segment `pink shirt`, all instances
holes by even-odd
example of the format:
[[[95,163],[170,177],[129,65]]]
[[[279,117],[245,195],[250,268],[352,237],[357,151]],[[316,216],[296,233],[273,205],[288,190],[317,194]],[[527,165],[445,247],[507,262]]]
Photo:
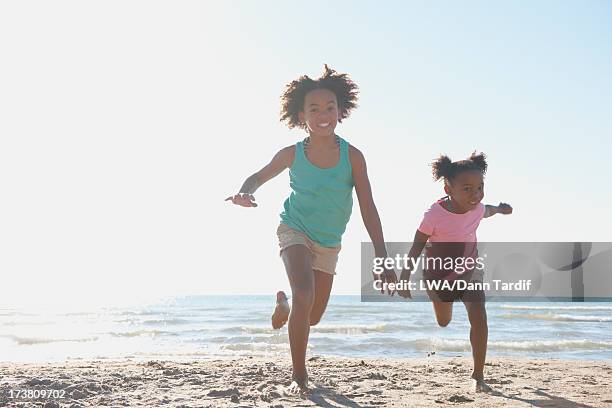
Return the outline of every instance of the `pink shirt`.
[[[444,201],[440,200],[430,207],[425,213],[422,222],[418,229],[423,233],[429,236],[429,242],[477,242],[476,231],[485,213],[485,204],[479,203],[476,208],[463,214],[459,214],[453,213],[443,208],[441,204]]]
[[[429,236],[428,242],[430,243],[426,248],[426,257],[444,257],[448,256],[453,257],[461,256],[476,259],[478,256],[476,231],[480,222],[484,216],[486,208],[484,204],[480,203],[474,209],[462,214],[453,213],[447,210],[441,205],[444,200],[439,200],[430,207],[425,213],[422,222],[418,229],[421,232]],[[430,269],[429,272],[436,276],[451,280],[458,276],[454,274],[448,275],[448,272],[444,272],[439,270]],[[435,243],[463,243],[466,245],[444,245]]]

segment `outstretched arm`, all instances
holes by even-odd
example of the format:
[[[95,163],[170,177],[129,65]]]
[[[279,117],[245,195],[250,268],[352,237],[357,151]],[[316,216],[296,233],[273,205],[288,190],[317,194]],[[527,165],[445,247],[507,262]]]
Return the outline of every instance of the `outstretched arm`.
[[[228,197],[225,201],[231,200],[233,204],[240,205],[246,207],[256,207],[255,199],[253,195],[258,188],[266,182],[279,174],[285,169],[291,166],[294,156],[295,146],[289,146],[279,151],[267,165],[257,172],[248,177],[244,182],[236,195]]]
[[[349,155],[351,163],[353,180],[357,196],[364,225],[374,246],[375,253],[375,257],[380,258],[387,258],[387,253],[382,228],[379,215],[372,196],[371,187],[367,173],[367,168],[364,156],[357,148],[349,145]],[[387,269],[378,277],[374,279],[379,279],[383,282],[396,282],[397,278],[396,274],[394,270]],[[389,290],[388,293],[392,295],[393,291]]]
[[[484,218],[490,217],[498,213],[503,214],[511,214],[513,210],[511,206],[509,204],[505,203],[501,203],[497,206],[487,205],[485,207],[485,211]]]

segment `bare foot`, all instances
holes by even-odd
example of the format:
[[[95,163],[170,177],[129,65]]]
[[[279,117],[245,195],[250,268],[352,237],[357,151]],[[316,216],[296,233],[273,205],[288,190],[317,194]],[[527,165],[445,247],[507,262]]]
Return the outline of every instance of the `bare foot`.
[[[284,391],[285,395],[290,396],[299,396],[304,397],[310,392],[310,388],[308,386],[308,380],[300,381],[294,379],[290,385],[286,387]]]
[[[477,392],[483,392],[488,393],[493,392],[493,389],[482,379],[478,379],[472,378],[471,381],[471,385],[472,391]]]
[[[280,329],[287,322],[290,311],[290,306],[289,306],[286,294],[282,291],[278,291],[277,294],[276,306],[273,314],[271,318],[272,324],[273,329]]]

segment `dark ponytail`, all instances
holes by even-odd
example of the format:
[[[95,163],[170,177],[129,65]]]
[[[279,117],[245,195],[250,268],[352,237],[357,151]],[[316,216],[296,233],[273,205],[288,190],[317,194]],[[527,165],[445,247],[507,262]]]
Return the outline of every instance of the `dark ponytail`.
[[[475,166],[480,169],[484,176],[485,172],[486,174],[487,166],[486,157],[484,153],[481,153],[477,154],[475,150],[470,157],[469,160],[471,160],[474,165]]]
[[[436,181],[442,178],[449,179],[452,174],[454,167],[453,163],[449,157],[445,155],[442,155],[431,164],[433,176]]]

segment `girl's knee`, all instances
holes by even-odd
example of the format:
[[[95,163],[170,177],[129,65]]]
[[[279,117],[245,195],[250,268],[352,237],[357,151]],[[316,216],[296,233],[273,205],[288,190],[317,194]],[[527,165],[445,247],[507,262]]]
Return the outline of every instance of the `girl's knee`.
[[[314,300],[314,290],[305,288],[301,288],[292,291],[292,308],[302,308],[310,313]]]
[[[322,316],[320,315],[315,316],[311,314],[310,319],[310,326],[313,326],[317,325],[320,321]]]
[[[468,310],[468,317],[470,322],[472,326],[477,325],[483,326],[487,327],[487,317],[486,310],[484,305],[472,305]]]
[[[440,327],[446,327],[450,322],[452,318],[452,308],[453,304],[448,302],[438,302],[433,302],[434,314],[437,322]]]
[[[451,320],[451,317],[449,316],[440,317],[436,316],[437,322],[440,327],[447,327]]]

